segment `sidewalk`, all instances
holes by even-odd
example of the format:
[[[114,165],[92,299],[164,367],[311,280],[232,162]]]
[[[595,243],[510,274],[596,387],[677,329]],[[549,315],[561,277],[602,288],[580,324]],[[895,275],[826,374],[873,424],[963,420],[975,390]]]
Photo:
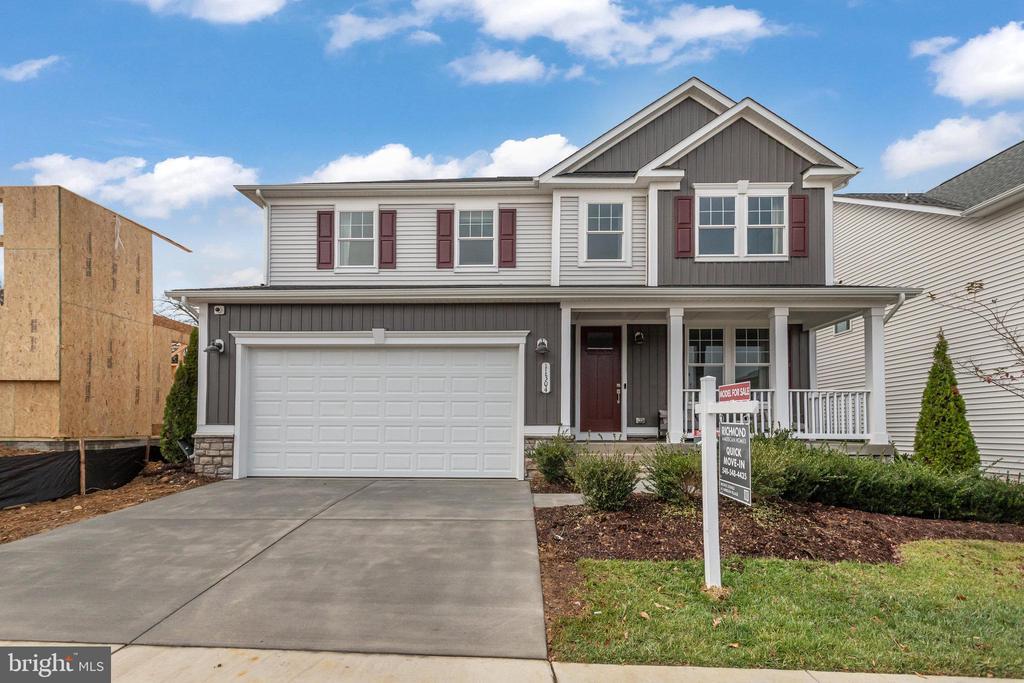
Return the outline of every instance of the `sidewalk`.
[[[406,681],[449,683],[475,683],[482,680],[495,683],[780,683],[920,683],[924,681],[951,683],[974,681],[1010,681],[1005,679],[929,676],[661,666],[635,666],[553,663],[542,660],[423,656],[250,649],[112,645],[113,681],[184,683],[216,681],[325,683],[329,682]],[[0,646],[37,644],[0,641]]]

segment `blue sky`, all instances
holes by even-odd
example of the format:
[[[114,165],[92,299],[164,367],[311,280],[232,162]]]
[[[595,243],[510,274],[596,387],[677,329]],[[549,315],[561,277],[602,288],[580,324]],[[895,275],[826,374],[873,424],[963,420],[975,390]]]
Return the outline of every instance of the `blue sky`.
[[[0,184],[61,183],[187,244],[197,252],[188,256],[155,242],[155,288],[258,283],[262,249],[261,213],[230,187],[236,182],[535,173],[695,74],[735,99],[753,97],[864,168],[849,190],[923,190],[1024,136],[1024,3],[801,0],[723,4],[611,0],[414,0],[410,2],[307,0],[41,0],[5,4],[0,25]]]

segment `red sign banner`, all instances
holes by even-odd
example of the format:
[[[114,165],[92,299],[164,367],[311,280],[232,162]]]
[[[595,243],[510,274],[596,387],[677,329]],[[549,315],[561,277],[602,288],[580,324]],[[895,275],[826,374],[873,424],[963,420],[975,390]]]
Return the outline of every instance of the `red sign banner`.
[[[718,398],[719,402],[736,401],[746,401],[751,399],[751,385],[749,381],[731,384],[721,385],[718,390]]]

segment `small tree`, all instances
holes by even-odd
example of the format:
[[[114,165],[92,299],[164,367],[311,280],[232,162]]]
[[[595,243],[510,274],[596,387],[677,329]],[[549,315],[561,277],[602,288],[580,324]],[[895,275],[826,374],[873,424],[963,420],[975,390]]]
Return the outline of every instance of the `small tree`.
[[[966,416],[966,404],[958,389],[954,367],[948,353],[948,344],[941,330],[933,354],[933,362],[923,394],[920,414],[916,428],[914,448],[914,459],[941,472],[961,472],[977,469],[980,462],[979,452]]]
[[[176,371],[174,382],[167,396],[165,404],[160,445],[161,453],[165,460],[174,463],[181,462],[186,458],[178,442],[185,441],[191,449],[197,424],[198,358],[200,351],[198,347],[198,330],[193,328],[183,361]]]

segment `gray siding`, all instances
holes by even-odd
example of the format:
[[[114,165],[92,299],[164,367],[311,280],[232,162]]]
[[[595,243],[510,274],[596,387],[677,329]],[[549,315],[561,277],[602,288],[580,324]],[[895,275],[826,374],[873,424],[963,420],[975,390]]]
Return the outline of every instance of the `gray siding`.
[[[627,396],[628,428],[641,427],[658,427],[658,410],[667,409],[667,327],[663,325],[630,325],[627,329],[627,337],[624,341],[627,349]],[[643,331],[647,341],[642,345],[633,344],[633,334],[638,331]],[[636,417],[646,417],[646,424],[636,425]]]
[[[577,170],[579,172],[634,172],[715,118],[715,113],[694,100],[687,98]]]
[[[802,329],[801,325],[794,324],[788,326],[789,369],[790,389],[810,389],[811,385],[810,378],[810,333]]]
[[[824,218],[824,191],[820,189],[803,189],[801,174],[812,164],[748,122],[740,119],[671,166],[687,171],[679,191],[659,191],[658,212],[659,256],[658,273],[659,285],[691,286],[708,285],[825,285]],[[693,195],[692,183],[736,182],[740,180],[755,182],[792,182],[791,194],[809,194],[808,257],[793,258],[782,262],[754,262],[698,263],[692,258],[680,259],[674,258],[674,200],[677,195]]]
[[[223,339],[228,346],[223,354],[207,354],[207,424],[234,424],[235,343],[228,331],[367,331],[376,327],[396,331],[449,331],[530,330],[526,348],[525,389],[526,393],[525,425],[559,425],[559,380],[560,308],[558,304],[513,303],[507,304],[237,304],[227,305],[224,315],[209,314],[209,339]],[[540,366],[543,361],[551,362],[551,392],[545,395],[540,392]],[[533,351],[536,340],[541,337],[548,338],[550,351],[542,357]]]
[[[631,262],[629,266],[618,265],[580,264],[580,221],[583,220],[583,203],[591,199],[584,192],[579,196],[565,196],[561,198],[560,237],[560,284],[565,285],[609,285],[613,284],[634,285],[646,284],[647,243],[647,197],[627,192],[607,192],[601,194],[602,200],[621,201],[629,207],[630,217],[630,248]]]

